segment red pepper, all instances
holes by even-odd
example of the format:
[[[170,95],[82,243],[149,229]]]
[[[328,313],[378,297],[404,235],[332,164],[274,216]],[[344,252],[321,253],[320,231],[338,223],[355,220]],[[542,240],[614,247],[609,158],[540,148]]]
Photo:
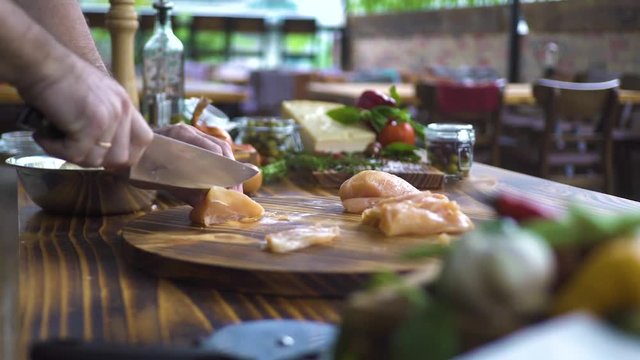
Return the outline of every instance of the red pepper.
[[[536,219],[554,219],[558,217],[556,212],[525,197],[507,193],[501,193],[494,198],[493,202],[493,206],[496,212],[501,216],[506,217],[510,217],[519,222]]]

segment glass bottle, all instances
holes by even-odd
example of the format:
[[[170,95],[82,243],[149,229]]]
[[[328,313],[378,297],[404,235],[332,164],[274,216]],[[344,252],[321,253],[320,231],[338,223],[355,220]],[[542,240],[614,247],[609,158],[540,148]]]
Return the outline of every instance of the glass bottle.
[[[184,99],[184,47],[182,43],[173,33],[171,21],[171,11],[173,3],[163,0],[158,0],[152,5],[156,10],[156,16],[154,33],[145,44],[143,51],[143,88],[142,111],[152,127],[162,127],[181,119]]]
[[[427,125],[425,132],[426,147],[430,165],[435,167],[445,173],[447,179],[461,179],[468,176],[473,160],[473,148],[475,141],[475,132],[473,126],[469,124],[432,123]]]

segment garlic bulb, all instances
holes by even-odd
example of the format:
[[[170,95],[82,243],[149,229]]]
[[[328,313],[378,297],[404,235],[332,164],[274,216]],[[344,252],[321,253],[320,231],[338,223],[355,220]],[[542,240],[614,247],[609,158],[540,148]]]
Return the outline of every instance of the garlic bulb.
[[[445,296],[454,303],[458,304],[475,313],[492,316],[532,315],[544,310],[547,303],[555,271],[555,264],[552,251],[546,243],[536,235],[520,228],[512,221],[503,220],[498,222],[487,224],[476,231],[467,234],[454,244],[452,251],[446,258],[438,286]]]

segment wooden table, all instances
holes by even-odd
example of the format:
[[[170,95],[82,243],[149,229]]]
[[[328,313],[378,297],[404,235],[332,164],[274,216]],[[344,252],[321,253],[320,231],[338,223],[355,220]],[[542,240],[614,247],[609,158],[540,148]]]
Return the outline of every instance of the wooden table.
[[[124,225],[142,214],[92,218],[57,216],[41,212],[20,190],[18,205],[3,201],[0,206],[3,217],[18,213],[20,226],[19,240],[4,233],[0,243],[5,244],[0,275],[0,289],[9,289],[19,275],[19,301],[15,301],[15,292],[1,292],[7,306],[0,308],[0,319],[19,323],[19,331],[1,333],[0,344],[19,343],[21,355],[30,342],[44,339],[67,337],[118,343],[153,344],[187,344],[228,324],[255,319],[278,318],[306,319],[335,323],[340,321],[340,310],[344,300],[335,298],[311,298],[251,295],[220,291],[211,287],[175,282],[154,277],[133,268],[124,261],[121,247],[123,240],[119,232]],[[552,182],[476,163],[468,180],[446,186],[445,192],[458,201],[464,209],[485,206],[472,194],[478,186],[500,189],[516,189],[554,207],[564,208],[566,199],[573,198],[587,207],[603,213],[621,212],[640,209],[640,203]],[[262,188],[258,196],[311,194],[329,196],[334,192],[308,185],[287,181]],[[0,181],[8,190],[16,183],[11,184],[11,169],[0,167]],[[162,209],[167,203],[158,203]]]
[[[386,93],[392,84],[384,83],[334,83],[312,82],[308,86],[308,91],[309,97],[316,100],[333,101],[348,104],[355,104],[358,98],[363,91],[371,89],[379,90]],[[535,99],[533,98],[532,87],[530,83],[512,83],[506,85],[504,93],[504,103],[507,105],[531,105],[535,104]],[[414,84],[406,83],[396,84],[396,88],[402,100],[406,104],[416,105],[418,101],[415,95],[415,91]],[[640,91],[630,90],[620,90],[619,96],[619,100],[621,104],[640,104]]]
[[[223,83],[198,80],[186,80],[185,85],[185,97],[199,97],[203,96],[208,98],[215,104],[221,103],[224,104],[237,104],[246,101],[248,94],[246,87],[232,84],[227,84]],[[0,84],[0,104],[18,104],[23,102],[15,88],[6,84]],[[139,79],[138,84],[139,94],[142,89],[142,83]]]

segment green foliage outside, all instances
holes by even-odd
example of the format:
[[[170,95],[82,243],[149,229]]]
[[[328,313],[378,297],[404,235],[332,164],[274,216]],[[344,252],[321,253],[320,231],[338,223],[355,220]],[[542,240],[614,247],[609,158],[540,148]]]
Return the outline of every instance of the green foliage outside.
[[[347,12],[351,15],[403,12],[409,11],[463,7],[488,6],[508,4],[512,0],[347,0]],[[312,66],[316,68],[328,68],[334,63],[331,39],[317,39],[303,35],[297,36],[288,36],[285,41],[287,48],[300,52],[305,52],[315,47],[317,54]],[[195,37],[195,44],[203,53],[221,51],[224,46],[224,34],[220,32],[203,32]],[[185,46],[186,53],[190,55],[190,32],[189,25],[191,14],[180,14],[174,31]],[[102,55],[110,58],[110,40],[108,32],[103,29],[92,29],[92,34]],[[259,46],[257,37],[240,35],[232,39],[237,49],[255,49]],[[143,33],[138,32],[136,39],[136,63],[140,64],[142,47],[151,34],[147,32]],[[224,61],[223,57],[219,55],[205,55],[201,60],[215,64]],[[80,0],[82,4],[101,5],[107,5],[110,0]],[[152,0],[135,0],[135,7],[151,8]],[[541,1],[559,1],[557,0],[528,0],[528,2]]]
[[[489,6],[510,4],[512,0],[347,0],[347,13],[354,15],[402,12],[420,10],[424,10],[448,8],[475,7],[482,6]],[[524,0],[521,2],[531,2],[556,1],[558,0]]]

